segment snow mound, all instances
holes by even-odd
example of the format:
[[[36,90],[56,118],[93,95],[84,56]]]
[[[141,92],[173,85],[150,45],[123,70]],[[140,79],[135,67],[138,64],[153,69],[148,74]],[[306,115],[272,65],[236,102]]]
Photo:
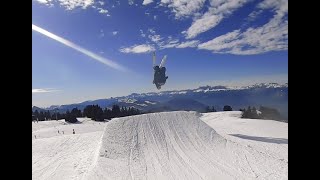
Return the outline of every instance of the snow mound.
[[[278,179],[285,178],[282,171],[277,173],[280,161],[274,159],[270,159],[267,155],[257,152],[253,149],[227,140],[221,136],[212,128],[202,121],[199,114],[195,112],[180,112],[167,112],[150,114],[121,118],[110,121],[105,130],[96,164],[89,176],[88,179],[144,179],[148,180],[157,179],[175,180],[220,179],[254,179],[261,178]]]
[[[158,113],[122,118],[110,121],[105,130],[97,164],[92,175],[89,179],[184,179],[196,179],[214,177],[222,173],[210,167],[218,162],[211,158],[216,148],[225,146],[226,141],[209,126],[199,119],[199,115],[195,112],[166,112],[164,113]]]

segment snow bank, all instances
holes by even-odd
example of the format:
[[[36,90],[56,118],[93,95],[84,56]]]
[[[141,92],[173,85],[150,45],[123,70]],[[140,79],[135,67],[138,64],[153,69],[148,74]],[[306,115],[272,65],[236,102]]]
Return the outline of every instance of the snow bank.
[[[219,160],[212,160],[211,156],[215,150],[223,147],[226,141],[211,128],[199,119],[199,115],[194,112],[166,112],[160,113],[148,114],[117,119],[112,121],[106,126],[105,133],[102,139],[102,144],[96,168],[89,179],[185,179],[193,179],[219,177],[223,172],[218,169],[211,168]]]
[[[165,112],[122,118],[112,121],[106,126],[105,133],[102,139],[102,143],[96,165],[90,174],[88,179],[144,179],[148,180],[159,179],[173,180],[222,179],[287,179],[287,161],[279,158],[270,156],[249,146],[244,145],[228,140],[221,136],[211,127],[201,121],[198,114],[194,112]],[[230,116],[239,116],[234,114]]]

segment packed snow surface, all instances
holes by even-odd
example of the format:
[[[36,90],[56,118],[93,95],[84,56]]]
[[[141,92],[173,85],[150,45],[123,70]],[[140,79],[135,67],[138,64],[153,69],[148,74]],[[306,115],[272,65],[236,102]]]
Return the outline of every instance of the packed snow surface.
[[[167,180],[228,179],[288,179],[288,124],[270,120],[240,119],[241,113],[237,111],[225,112],[218,112],[201,114],[194,112],[176,111],[140,115],[113,119],[109,122],[101,123],[84,118],[77,124],[69,124],[59,121],[33,123],[32,144],[33,152],[32,173],[33,179],[97,179],[142,179],[146,180],[161,179]],[[72,134],[74,128],[76,134]]]

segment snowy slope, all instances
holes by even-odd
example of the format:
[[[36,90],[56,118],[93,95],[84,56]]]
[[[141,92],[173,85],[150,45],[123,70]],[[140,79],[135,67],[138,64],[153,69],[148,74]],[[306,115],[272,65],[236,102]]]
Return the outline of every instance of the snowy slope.
[[[219,135],[214,129],[199,119],[199,115],[194,112],[165,112],[118,119],[111,122],[106,126],[105,133],[102,140],[102,144],[96,166],[90,174],[89,179],[168,179],[177,180],[217,179],[287,179],[287,160],[286,155],[278,155],[269,153],[238,141],[232,141]],[[217,113],[218,117],[221,121],[229,118],[230,113]],[[211,115],[211,119],[217,118],[215,115]]]
[[[241,111],[231,111],[225,112],[204,113],[201,119],[214,129],[227,140],[248,148],[253,153],[246,157],[252,157],[252,163],[249,159],[248,163],[252,167],[256,167],[252,170],[258,175],[258,179],[288,179],[288,123],[271,120],[251,119],[241,119]],[[260,162],[263,165],[259,165]]]
[[[36,123],[32,123],[32,180],[41,180],[45,179],[49,180],[76,179],[82,179],[85,175],[88,172],[95,161],[100,145],[105,123],[100,123],[89,120],[85,118],[81,118],[79,124],[68,124],[61,120],[57,121],[47,121]],[[73,128],[76,134],[72,134]]]
[[[157,179],[173,180],[222,179],[288,179],[288,161],[287,124],[275,121],[263,120],[240,119],[240,112],[225,112],[207,113],[202,115],[195,112],[176,111],[141,115],[114,119],[109,122],[102,124],[95,122],[83,120],[81,124],[71,125],[57,125],[57,123],[50,125],[41,125],[33,124],[33,135],[37,133],[42,138],[33,140],[33,179],[122,179],[146,179],[150,180]],[[69,132],[74,128],[79,133],[66,135],[54,134],[57,127],[62,128]]]
[[[76,134],[81,134],[90,132],[103,131],[105,123],[106,122],[97,122],[93,121],[88,118],[77,118],[79,122],[80,123],[68,123],[63,120],[54,121],[40,121],[37,123],[32,122],[32,139],[47,138],[55,136],[60,136],[70,134],[72,134],[74,128]]]
[[[210,126],[215,129],[218,133],[228,140],[255,148],[257,150],[282,160],[288,163],[288,123],[281,122],[272,120],[250,119],[241,119],[241,111],[232,111],[228,112],[224,112],[206,113],[200,118]]]

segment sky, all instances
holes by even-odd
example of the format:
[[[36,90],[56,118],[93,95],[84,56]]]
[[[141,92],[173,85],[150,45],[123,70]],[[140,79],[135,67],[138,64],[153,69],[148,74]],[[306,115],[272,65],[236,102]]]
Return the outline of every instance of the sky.
[[[153,78],[152,59],[152,52],[156,52],[158,64],[165,54],[168,58],[166,64],[168,79],[160,91],[196,88],[203,85],[249,85],[255,83],[269,82],[286,83],[288,79],[288,0],[106,0],[32,0],[32,105],[42,107],[83,102],[84,101],[128,95],[132,93],[155,92],[159,91],[152,82]]]

